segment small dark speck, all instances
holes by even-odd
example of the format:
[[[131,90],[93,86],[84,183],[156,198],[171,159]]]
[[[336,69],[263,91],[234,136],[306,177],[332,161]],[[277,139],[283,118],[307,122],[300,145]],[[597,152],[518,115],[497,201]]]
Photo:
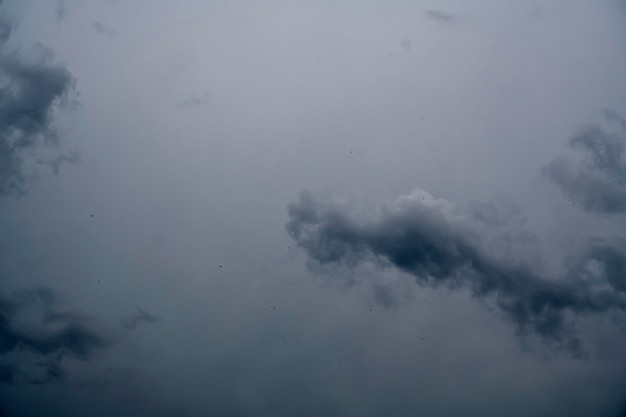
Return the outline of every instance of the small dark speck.
[[[99,283],[100,283],[100,280],[96,281]]]
[[[223,266],[221,265],[219,265],[219,268],[223,268]]]
[[[372,310],[374,309],[370,308],[370,312],[374,311]]]
[[[273,307],[273,310],[276,310],[276,307]]]
[[[89,216],[93,218],[95,216],[93,214],[89,214],[91,215]]]

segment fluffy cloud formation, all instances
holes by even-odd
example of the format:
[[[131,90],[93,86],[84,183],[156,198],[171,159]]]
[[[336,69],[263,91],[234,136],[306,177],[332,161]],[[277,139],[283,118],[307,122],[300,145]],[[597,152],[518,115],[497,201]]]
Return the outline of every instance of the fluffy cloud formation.
[[[489,249],[490,228],[475,214],[480,211],[480,205],[466,211],[444,199],[437,199],[421,189],[382,207],[375,218],[362,220],[345,205],[321,201],[308,193],[303,193],[298,202],[288,207],[290,219],[287,229],[292,238],[307,251],[309,257],[321,263],[347,263],[353,265],[368,259],[395,267],[414,276],[420,285],[435,287],[444,285],[453,288],[468,288],[475,297],[493,298],[497,306],[515,325],[521,335],[533,332],[555,346],[567,348],[577,355],[582,354],[580,342],[568,320],[569,316],[614,311],[626,311],[626,294],[620,272],[624,270],[625,258],[617,245],[597,241],[577,264],[595,263],[601,272],[592,277],[577,273],[575,267],[558,280],[543,276],[529,264],[520,260],[494,256]],[[607,285],[597,285],[599,281]]]

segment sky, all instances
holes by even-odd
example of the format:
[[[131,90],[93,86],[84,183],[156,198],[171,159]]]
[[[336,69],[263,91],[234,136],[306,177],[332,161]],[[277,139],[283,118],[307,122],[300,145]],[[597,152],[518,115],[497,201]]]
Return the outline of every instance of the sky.
[[[621,0],[577,0],[326,1],[0,0],[0,416],[365,416],[626,416],[626,123],[626,3]]]

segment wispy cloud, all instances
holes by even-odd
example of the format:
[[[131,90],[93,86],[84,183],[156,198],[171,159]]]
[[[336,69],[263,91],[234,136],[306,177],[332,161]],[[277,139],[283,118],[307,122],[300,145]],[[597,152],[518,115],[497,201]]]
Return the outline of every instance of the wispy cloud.
[[[583,156],[575,161],[566,156],[561,156],[554,159],[540,171],[547,177],[573,202],[588,212],[599,213],[626,213],[626,162],[624,154],[624,149],[626,145],[626,121],[620,114],[613,110],[606,110],[605,114],[608,120],[619,124],[622,132],[611,132],[598,125],[594,125],[583,128],[569,140],[569,147]]]
[[[72,153],[68,155],[60,155],[54,158],[47,160],[43,160],[41,159],[37,160],[37,164],[49,165],[52,169],[55,175],[58,175],[60,172],[61,166],[66,163],[71,164],[76,164],[80,159],[78,153]]]
[[[435,9],[431,9],[426,11],[426,16],[430,19],[435,20],[441,22],[452,22],[456,20],[456,16],[455,14]]]
[[[115,35],[115,31],[102,23],[102,22],[98,20],[92,23],[92,27],[95,31],[96,33],[109,37],[114,37]]]
[[[187,98],[176,103],[176,107],[179,109],[183,109],[196,106],[207,106],[209,103],[209,96],[207,91],[201,96],[195,96],[193,95]]]
[[[66,0],[57,0],[55,10],[57,22],[62,20],[67,16],[68,12],[67,6],[66,4]]]
[[[133,315],[129,317],[122,320],[121,322],[122,326],[128,329],[135,329],[137,325],[141,323],[145,323],[147,324],[159,322],[162,319],[149,313],[140,308],[141,307],[136,306],[137,312]]]
[[[409,51],[411,50],[412,46],[412,42],[410,38],[406,38],[406,37],[402,39],[401,46],[404,50]]]

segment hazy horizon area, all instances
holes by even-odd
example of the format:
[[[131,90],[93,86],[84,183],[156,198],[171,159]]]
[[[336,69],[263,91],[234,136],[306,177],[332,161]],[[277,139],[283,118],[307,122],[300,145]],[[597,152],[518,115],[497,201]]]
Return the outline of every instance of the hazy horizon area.
[[[626,139],[626,3],[622,0],[476,1],[288,2],[122,0],[0,0],[0,417],[59,416],[475,416],[626,417]]]

